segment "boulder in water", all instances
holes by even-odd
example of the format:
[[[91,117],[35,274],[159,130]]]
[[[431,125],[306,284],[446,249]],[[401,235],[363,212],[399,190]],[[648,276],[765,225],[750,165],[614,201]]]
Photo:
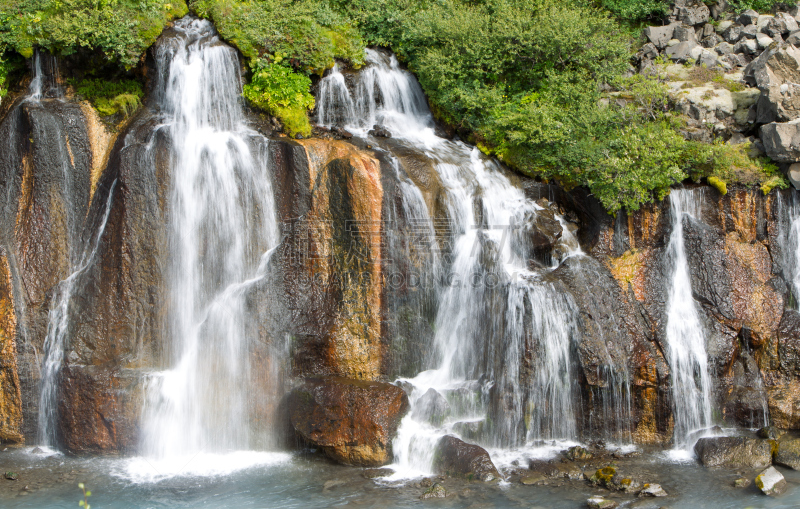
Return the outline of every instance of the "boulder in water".
[[[699,439],[694,449],[699,461],[706,467],[722,466],[732,468],[763,468],[772,464],[772,445],[766,440],[739,436],[737,437],[711,437]]]
[[[391,442],[395,435],[400,421],[409,408],[408,397],[400,387],[386,383],[354,380],[336,377],[307,378],[303,385],[290,392],[288,404],[290,422],[298,437],[312,446],[320,449],[329,457],[343,464],[361,466],[380,466],[391,462]]]
[[[568,449],[565,453],[566,458],[572,461],[582,461],[591,459],[593,456],[593,454],[583,447],[579,446],[573,446]]]
[[[377,137],[391,138],[391,132],[384,126],[376,124],[374,125],[372,130],[368,131],[368,134],[372,136]]]
[[[420,499],[423,500],[437,498],[446,498],[448,494],[445,488],[439,483],[435,483],[420,496]]]
[[[666,491],[658,484],[652,483],[648,483],[650,484],[645,484],[639,494],[640,497],[664,497],[668,496]]]
[[[439,392],[431,387],[427,392],[416,401],[413,409],[412,416],[415,420],[420,421],[428,422],[437,427],[442,425],[445,419],[449,416],[451,411],[450,406],[447,401]]]
[[[467,443],[451,435],[446,435],[439,440],[434,453],[433,470],[437,473],[457,477],[463,477],[469,479],[476,479],[487,482],[501,477],[486,450],[479,446]]]
[[[774,458],[774,463],[791,468],[795,470],[800,470],[800,439],[791,437],[787,437],[777,441],[777,451]]]
[[[754,479],[757,486],[764,494],[772,496],[779,495],[785,491],[787,486],[784,476],[776,469],[771,466],[762,472]]]
[[[591,498],[587,500],[587,504],[590,509],[614,509],[619,506],[615,501],[609,500],[603,497],[598,495]]]
[[[733,486],[737,488],[744,488],[748,487],[751,483],[752,481],[749,479],[745,477],[739,477],[734,481]]]

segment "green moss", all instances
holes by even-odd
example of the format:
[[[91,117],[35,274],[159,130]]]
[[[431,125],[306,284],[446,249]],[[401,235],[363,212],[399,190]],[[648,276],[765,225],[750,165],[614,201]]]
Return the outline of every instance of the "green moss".
[[[709,176],[707,180],[709,184],[715,188],[723,195],[727,195],[727,186],[725,182],[717,177],[713,176]]]
[[[112,81],[101,79],[87,79],[79,81],[73,81],[69,84],[74,85],[77,94],[90,102],[100,115],[107,116],[122,112],[126,118],[141,106],[143,93],[142,85],[136,80],[124,80]]]

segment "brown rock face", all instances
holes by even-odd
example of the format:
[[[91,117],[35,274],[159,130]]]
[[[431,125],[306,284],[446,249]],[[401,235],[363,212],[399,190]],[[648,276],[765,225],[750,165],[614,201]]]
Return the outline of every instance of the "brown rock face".
[[[22,427],[22,398],[20,382],[17,374],[16,337],[16,320],[10,272],[6,258],[2,254],[2,249],[0,249],[0,443],[23,443],[24,439]]]
[[[401,388],[386,383],[361,381],[337,377],[307,378],[302,386],[293,390],[289,396],[288,409],[290,422],[297,436],[314,447],[320,448],[327,456],[343,464],[359,466],[378,466],[390,463],[392,458],[391,443],[400,421],[409,408],[408,397]]]
[[[434,454],[433,470],[438,474],[484,481],[490,481],[501,477],[486,450],[479,446],[466,443],[450,434],[441,438],[437,444]]]

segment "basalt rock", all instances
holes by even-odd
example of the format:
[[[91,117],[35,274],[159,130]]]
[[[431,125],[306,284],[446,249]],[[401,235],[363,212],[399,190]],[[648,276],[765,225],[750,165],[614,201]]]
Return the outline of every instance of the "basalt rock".
[[[433,469],[436,473],[456,477],[480,480],[485,482],[501,478],[486,450],[479,446],[466,443],[450,434],[441,438],[437,444],[434,453]]]
[[[699,439],[694,449],[699,460],[705,467],[715,467],[720,466],[730,468],[763,468],[770,465],[772,461],[772,445],[769,441],[760,439],[737,436],[738,437],[711,437]]]
[[[409,408],[408,398],[403,390],[394,385],[377,382],[361,381],[337,377],[307,378],[302,386],[293,390],[288,397],[288,408],[290,423],[298,437],[313,447],[320,449],[329,457],[343,464],[374,467],[390,463],[392,459],[391,442],[395,435],[400,421]]]

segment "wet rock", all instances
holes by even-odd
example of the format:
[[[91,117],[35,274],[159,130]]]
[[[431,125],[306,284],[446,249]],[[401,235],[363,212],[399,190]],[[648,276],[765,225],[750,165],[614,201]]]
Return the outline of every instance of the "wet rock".
[[[614,509],[618,507],[617,502],[610,500],[606,499],[601,496],[594,496],[587,500],[587,504],[590,509]]]
[[[444,421],[451,413],[451,408],[447,401],[439,392],[431,388],[415,402],[414,409],[411,416],[416,420],[423,422],[428,422],[436,426],[441,426]]]
[[[475,441],[479,440],[483,434],[485,421],[483,420],[476,421],[458,422],[453,425],[453,430],[466,440]]]
[[[467,443],[451,435],[447,435],[441,438],[437,444],[434,452],[433,471],[439,474],[470,479],[475,479],[487,482],[501,477],[486,450],[479,446]]]
[[[733,485],[734,487],[739,488],[745,488],[749,486],[752,482],[749,478],[741,477],[734,480]]]
[[[390,476],[394,473],[394,470],[387,468],[370,468],[362,471],[362,476],[367,479],[373,479]]]
[[[649,483],[650,484],[645,484],[639,494],[640,497],[664,497],[668,496],[666,492],[659,484]]]
[[[732,468],[764,468],[772,463],[772,445],[766,440],[744,437],[710,437],[699,439],[694,449],[699,461],[706,467],[722,466]]]
[[[18,480],[18,474],[15,472],[8,471],[4,473],[4,478],[8,480]]]
[[[777,441],[777,452],[775,453],[774,460],[775,463],[781,465],[791,468],[795,470],[800,470],[800,439],[791,437],[785,437]]]
[[[342,127],[338,126],[334,128],[333,127],[333,132],[339,136],[345,139],[351,139],[354,135]]]
[[[787,486],[784,476],[776,469],[771,466],[760,473],[755,479],[755,484],[764,494],[772,496],[779,495],[783,493],[786,490]]]
[[[616,475],[617,471],[615,467],[610,465],[596,470],[592,475],[588,476],[587,480],[593,484],[611,489],[614,489],[613,480]]]
[[[42,454],[43,452],[42,448],[36,447],[30,452],[33,454]]]
[[[541,474],[532,474],[525,476],[521,477],[520,483],[524,485],[534,485],[542,483],[546,481],[547,477]]]
[[[378,382],[359,381],[337,377],[307,378],[303,385],[290,392],[288,404],[290,422],[298,437],[312,446],[320,449],[329,457],[343,464],[362,466],[380,466],[388,463],[392,460],[391,443],[401,419],[408,409],[408,398],[404,391],[395,385]]]
[[[573,446],[568,449],[564,454],[566,458],[572,461],[581,461],[588,460],[593,458],[593,454],[586,449],[580,446]]]
[[[339,480],[329,480],[324,482],[323,487],[323,492],[328,492],[337,487],[346,484],[345,481]]]
[[[757,431],[757,435],[761,438],[773,440],[777,440],[786,433],[782,430],[773,426],[767,426],[763,427]]]
[[[436,483],[423,493],[420,497],[421,501],[422,500],[441,498],[446,498],[448,495],[448,493],[444,487],[440,484]]]
[[[391,138],[391,132],[384,126],[376,124],[374,125],[372,130],[368,131],[368,134],[375,137]]]

